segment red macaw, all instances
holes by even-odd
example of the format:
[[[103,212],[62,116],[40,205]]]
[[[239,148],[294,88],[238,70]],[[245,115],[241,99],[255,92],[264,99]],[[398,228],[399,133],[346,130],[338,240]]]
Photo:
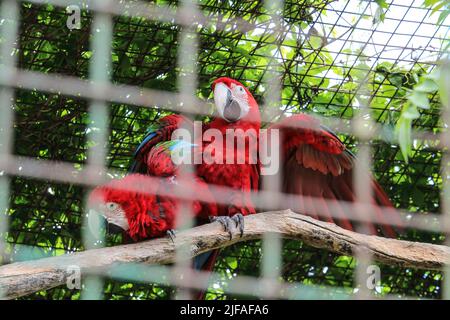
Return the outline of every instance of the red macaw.
[[[171,160],[171,153],[178,148],[186,148],[184,141],[166,141],[158,143],[149,151],[148,158],[152,160],[148,169],[148,173],[163,178],[160,184],[156,184],[146,175],[134,173],[128,175],[121,179],[116,179],[105,185],[95,188],[90,195],[88,203],[88,207],[105,218],[110,232],[123,232],[134,241],[139,241],[168,235],[173,238],[177,214],[180,207],[180,199],[165,195],[159,195],[161,188],[166,188],[165,194],[170,194],[177,183],[179,169]],[[204,223],[209,221],[210,217],[217,215],[217,207],[206,183],[196,175],[185,173],[183,176],[184,182],[189,184],[193,190],[199,190],[208,201],[204,203],[196,200],[192,202],[192,212],[195,218]]]
[[[330,222],[334,222],[347,229],[354,229],[353,225],[339,205],[339,201],[355,201],[355,193],[352,180],[352,172],[356,159],[338,137],[313,117],[305,114],[299,114],[287,118],[269,127],[269,136],[273,129],[280,130],[280,145],[282,162],[278,173],[281,183],[281,191],[288,194],[306,196],[304,197],[290,197],[293,201],[281,204],[279,209],[295,209],[302,213]],[[198,175],[204,178],[206,182],[230,187],[237,192],[230,194],[228,212],[224,212],[219,209],[219,218],[226,227],[226,218],[220,218],[220,216],[245,215],[256,212],[249,195],[250,191],[260,188],[260,162],[248,161],[258,149],[258,140],[249,139],[243,150],[234,145],[235,154],[245,153],[245,164],[199,164]],[[236,135],[244,135],[247,131],[259,133],[260,127],[260,114],[258,105],[249,90],[238,81],[228,78],[219,78],[213,82],[214,99],[219,116],[204,128],[216,128],[225,136],[228,129],[232,129]],[[392,213],[387,217],[378,208],[375,212],[383,223],[377,226],[370,226],[372,233],[380,233],[394,238],[396,233],[388,222],[400,217]],[[376,181],[370,177],[373,189],[371,202],[377,206],[393,207],[388,197]],[[341,219],[333,219],[330,213],[333,209],[340,215]],[[326,200],[318,203],[307,200],[313,198]],[[232,219],[240,223],[241,233],[243,228],[242,219]],[[223,153],[225,160],[228,146],[224,146]]]
[[[234,143],[230,145],[223,143],[221,150],[214,150],[215,161],[209,163],[205,161],[198,165],[197,172],[206,182],[217,185],[229,187],[232,191],[226,196],[227,207],[219,206],[219,216],[216,220],[223,224],[226,230],[230,230],[229,224],[233,222],[239,227],[242,235],[243,229],[243,216],[256,213],[255,207],[250,198],[250,191],[257,191],[259,187],[260,164],[257,156],[258,150],[259,133],[261,122],[260,114],[257,102],[247,88],[237,81],[229,78],[222,77],[214,81],[212,85],[218,116],[204,126],[203,130],[215,130],[223,136],[223,141],[227,141],[227,135],[232,134]],[[214,141],[203,141],[203,148],[204,152],[212,145]],[[245,141],[244,147],[239,146],[238,140]],[[231,162],[227,163],[227,158],[233,158]]]
[[[219,78],[211,84],[214,91],[214,99],[219,116],[214,119],[209,123],[203,125],[203,131],[214,130],[223,136],[223,141],[226,141],[226,130],[233,130],[237,139],[242,138],[246,141],[245,148],[239,148],[236,142],[231,150],[224,142],[223,149],[214,149],[212,153],[215,159],[223,160],[210,163],[204,161],[196,166],[197,175],[208,183],[230,187],[231,191],[226,195],[228,206],[218,205],[218,216],[211,220],[220,222],[232,237],[231,224],[235,224],[243,233],[243,216],[255,213],[255,208],[250,198],[250,190],[256,191],[259,187],[260,164],[257,158],[260,123],[260,115],[257,103],[248,89],[237,81],[227,78]],[[157,143],[170,140],[173,132],[182,127],[192,127],[193,123],[188,119],[180,115],[175,114],[161,118],[156,125],[150,128],[142,143],[137,148],[134,155],[134,161],[130,171],[151,174],[150,168],[155,165],[155,161],[149,157],[149,153]],[[200,152],[205,153],[213,144],[214,140],[210,141],[194,141],[201,145]],[[226,163],[226,158],[232,154],[234,159],[233,163]],[[236,159],[244,159],[243,164],[238,164]]]
[[[193,154],[196,150],[193,145],[182,140],[171,140],[172,132],[182,126],[193,125],[188,119],[179,115],[170,115],[160,119],[156,125],[151,127],[134,154],[134,161],[131,166],[130,174],[121,179],[114,180],[107,184],[94,189],[89,197],[88,206],[97,216],[101,216],[106,220],[108,233],[123,233],[125,241],[142,241],[167,235],[173,240],[175,236],[175,229],[176,217],[180,209],[180,200],[171,189],[177,184],[180,174],[180,167],[172,161],[174,153],[182,151]],[[205,224],[218,215],[218,209],[213,196],[204,180],[197,175],[187,172],[182,172],[183,183],[188,183],[190,189],[200,193],[206,201],[202,202],[196,200],[192,202],[192,211],[196,224]],[[219,251],[214,250],[195,257],[193,267],[198,270],[211,271]],[[158,186],[148,176],[158,177],[163,179]],[[173,197],[161,195],[157,191],[166,187],[165,194],[173,193]],[[204,294],[200,292],[196,298],[200,299]],[[143,192],[136,192],[133,188],[137,188]]]

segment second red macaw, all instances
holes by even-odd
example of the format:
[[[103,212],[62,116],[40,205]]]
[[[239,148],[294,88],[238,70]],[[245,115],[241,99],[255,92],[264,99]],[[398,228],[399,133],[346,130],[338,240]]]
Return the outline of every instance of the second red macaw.
[[[168,235],[173,238],[175,234],[176,219],[181,209],[181,199],[176,196],[176,187],[180,183],[179,176],[180,168],[171,161],[174,152],[179,152],[181,148],[186,152],[190,152],[192,146],[180,140],[174,141],[165,141],[158,143],[148,151],[148,159],[147,174],[137,173],[132,173],[121,179],[115,179],[105,185],[95,188],[89,196],[88,205],[92,214],[96,213],[101,215],[106,221],[108,229],[111,233],[123,232],[126,238],[136,242]],[[217,216],[217,206],[208,186],[203,179],[192,173],[183,173],[183,182],[190,189],[201,193],[205,202],[194,200],[191,204],[191,213],[193,218],[197,220],[199,224],[208,222],[211,217]],[[151,180],[151,176],[160,178]]]

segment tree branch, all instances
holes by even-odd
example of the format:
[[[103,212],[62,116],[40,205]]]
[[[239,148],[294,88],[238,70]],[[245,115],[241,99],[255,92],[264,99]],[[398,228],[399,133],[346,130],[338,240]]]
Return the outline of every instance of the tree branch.
[[[143,242],[91,250],[72,254],[4,265],[0,267],[0,292],[4,298],[12,299],[38,291],[52,288],[66,283],[67,276],[71,275],[69,266],[78,266],[82,273],[101,272],[116,263],[125,263],[130,262],[152,264],[165,264],[174,262],[176,249],[184,245],[191,243],[189,247],[191,257],[216,248],[225,247],[238,242],[262,238],[265,233],[270,232],[276,233],[285,238],[298,239],[311,246],[350,256],[358,246],[363,246],[376,261],[391,265],[419,269],[438,270],[450,262],[450,248],[445,246],[397,240],[365,235],[345,230],[333,224],[322,222],[312,218],[287,210],[262,213],[245,217],[245,231],[242,239],[236,234],[231,241],[228,235],[218,223],[212,223],[178,233],[174,244],[167,238],[161,238]]]

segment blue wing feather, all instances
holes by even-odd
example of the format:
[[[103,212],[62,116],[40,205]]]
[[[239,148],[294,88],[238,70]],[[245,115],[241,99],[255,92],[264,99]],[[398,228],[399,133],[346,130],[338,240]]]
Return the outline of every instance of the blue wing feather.
[[[193,268],[196,270],[201,270],[202,268],[206,263],[213,252],[214,251],[210,251],[203,253],[193,258]]]
[[[140,171],[139,167],[139,163],[140,162],[136,161],[136,158],[143,147],[157,135],[157,130],[155,130],[152,126],[147,133],[143,140],[136,149],[133,155],[134,160],[131,165],[129,170],[127,171],[130,173],[135,173]]]
[[[136,157],[139,153],[142,148],[152,139],[157,135],[157,132],[153,131],[153,132],[146,133],[148,134],[144,137],[144,139],[140,144],[135,151],[133,156]]]
[[[136,160],[144,147],[158,135],[158,133],[161,129],[161,125],[158,123],[149,127],[146,134],[144,138],[135,151],[133,155],[133,161],[128,172],[130,173],[134,173],[138,172],[143,173],[145,172],[145,165],[140,161]],[[190,151],[190,149],[196,145],[186,142],[182,140],[170,140],[168,141],[164,141],[157,144],[158,148],[164,148],[171,152],[178,151],[179,148],[182,148],[183,150]]]

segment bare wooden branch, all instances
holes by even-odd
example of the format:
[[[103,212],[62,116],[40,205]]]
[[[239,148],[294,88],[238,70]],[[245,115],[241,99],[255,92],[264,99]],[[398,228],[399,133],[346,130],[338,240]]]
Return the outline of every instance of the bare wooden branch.
[[[11,299],[65,284],[72,266],[79,267],[82,273],[103,272],[113,264],[126,262],[153,264],[165,264],[174,262],[176,249],[190,243],[190,255],[194,256],[212,249],[225,247],[238,242],[262,238],[263,234],[270,232],[276,233],[285,238],[298,239],[311,246],[350,256],[359,247],[365,248],[372,257],[377,261],[390,265],[419,269],[438,270],[450,262],[450,248],[445,246],[397,240],[365,235],[345,230],[333,224],[322,222],[288,210],[262,213],[245,217],[245,231],[242,239],[237,235],[230,240],[228,234],[223,231],[219,223],[212,223],[178,233],[174,244],[169,238],[161,238],[138,243],[91,250],[67,255],[36,260],[9,264],[0,267],[0,292],[4,298]]]

